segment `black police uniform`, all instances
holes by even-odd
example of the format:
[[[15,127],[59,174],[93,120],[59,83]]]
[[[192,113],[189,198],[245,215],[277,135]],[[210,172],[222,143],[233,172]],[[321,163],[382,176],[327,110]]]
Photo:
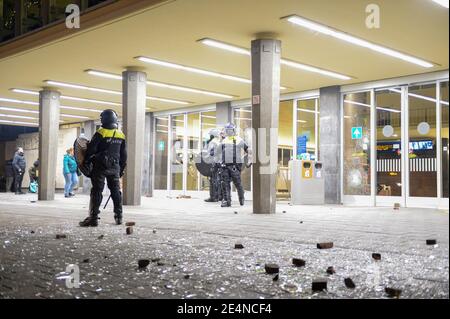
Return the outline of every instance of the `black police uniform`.
[[[222,164],[219,172],[220,176],[223,199],[222,200],[222,207],[231,207],[231,181],[232,181],[237,190],[239,201],[241,206],[244,205],[244,191],[241,180],[241,173],[243,165],[241,155],[241,149],[248,153],[248,145],[243,139],[237,136],[226,136],[221,144],[221,148]]]
[[[211,166],[211,176],[207,178],[209,181],[209,185],[210,197],[204,201],[209,202],[215,202],[222,201],[223,197],[221,187],[221,178],[219,172],[221,166],[218,157],[218,153],[219,153],[218,149],[220,146],[220,141],[219,137],[211,136],[210,140],[207,143],[207,148]]]
[[[110,191],[114,206],[114,217],[117,225],[122,223],[122,195],[120,189],[120,178],[123,174],[126,166],[127,157],[125,135],[119,130],[113,126],[107,128],[102,126],[94,135],[87,148],[85,159],[85,165],[89,165],[89,163],[93,163],[93,169],[90,177],[92,185],[90,200],[90,215],[85,221],[80,223],[80,226],[97,226],[97,221],[100,207],[103,198],[102,194],[106,179],[108,187]]]

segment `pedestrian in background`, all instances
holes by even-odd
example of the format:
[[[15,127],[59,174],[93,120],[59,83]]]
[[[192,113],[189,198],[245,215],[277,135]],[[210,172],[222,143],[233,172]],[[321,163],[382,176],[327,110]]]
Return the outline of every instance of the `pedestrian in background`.
[[[76,161],[74,157],[74,153],[73,148],[69,148],[64,156],[63,165],[63,171],[65,182],[64,194],[66,198],[74,196],[73,190],[78,183],[77,165]]]
[[[25,170],[26,166],[26,162],[23,149],[22,147],[18,147],[15,153],[12,164],[14,173],[15,193],[17,195],[24,194],[26,194],[22,192],[22,183]]]

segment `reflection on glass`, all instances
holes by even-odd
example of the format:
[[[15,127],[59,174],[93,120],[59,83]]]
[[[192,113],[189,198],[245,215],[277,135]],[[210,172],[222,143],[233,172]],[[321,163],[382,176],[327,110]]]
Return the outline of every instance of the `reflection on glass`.
[[[238,108],[234,110],[234,122],[237,127],[239,136],[245,140],[251,148],[252,140],[251,141],[252,120],[252,113],[250,107],[244,107],[242,108]],[[241,179],[244,190],[251,191],[251,169],[244,168],[242,172]]]
[[[43,24],[41,12],[41,0],[24,0],[22,6],[22,32],[25,33],[36,29],[42,26]]]
[[[293,100],[280,102],[279,109],[278,150],[278,169],[276,182],[277,196],[278,199],[290,197],[290,184],[288,176],[289,173],[288,168],[288,164],[292,157],[293,147]]]
[[[409,86],[408,100],[409,104],[409,196],[416,197],[437,197],[436,142],[436,84],[430,84],[428,85]]]
[[[184,157],[183,159],[184,145],[184,115],[175,115],[171,117],[171,132],[172,142],[171,167],[171,190],[183,190],[183,165]]]
[[[306,100],[302,100],[298,101],[297,106],[297,134],[296,138],[297,148],[297,159],[306,158],[309,156],[312,160],[316,159],[316,124],[317,114],[316,105],[317,99],[310,99]]]
[[[370,92],[348,94],[344,95],[344,129],[343,133],[344,145],[344,195],[371,195],[370,166]]]
[[[216,112],[214,111],[211,111],[207,112],[201,112],[201,134],[202,148],[206,148],[207,144],[206,144],[210,137],[209,134],[210,130],[217,127],[216,120]],[[209,190],[209,183],[208,178],[204,176],[199,176],[201,177],[201,181],[200,190]]]
[[[61,19],[65,19],[66,15],[65,11],[67,6],[70,4],[75,3],[77,3],[72,0],[49,0],[49,6],[50,10],[49,14],[50,22],[53,22]]]
[[[401,196],[402,192],[401,151],[401,141],[402,137],[401,126],[401,88],[394,88],[378,91],[376,92],[377,136],[377,159],[376,163],[377,179],[377,189],[376,191],[378,196]]]
[[[168,137],[169,123],[168,117],[155,117],[155,150],[154,165],[155,169],[154,182],[154,188],[158,190],[167,190],[167,167],[168,145]]]
[[[7,41],[15,36],[15,23],[16,13],[14,9],[15,5],[15,0],[0,0],[0,42]]]
[[[441,114],[442,126],[441,130],[442,150],[442,197],[447,198],[449,197],[449,82],[441,82]]]
[[[200,113],[192,113],[187,115],[187,132],[188,154],[187,179],[187,190],[198,190],[198,186],[199,174],[195,165],[195,154],[198,154],[200,151]]]

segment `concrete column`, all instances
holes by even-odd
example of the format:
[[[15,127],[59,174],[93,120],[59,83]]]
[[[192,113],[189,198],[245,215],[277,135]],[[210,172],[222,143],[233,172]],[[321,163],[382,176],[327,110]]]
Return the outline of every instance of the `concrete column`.
[[[38,200],[54,200],[55,192],[55,180],[57,159],[58,139],[60,115],[60,93],[57,91],[45,88],[39,92],[39,150],[40,170],[39,183]]]
[[[142,174],[144,150],[145,120],[146,102],[146,83],[147,77],[145,73],[135,69],[129,69],[123,72],[123,126],[127,141],[127,147],[128,157],[127,166],[123,182],[123,201],[125,205],[141,205]]]
[[[87,121],[83,123],[83,131],[82,131],[85,137],[90,140],[93,136],[95,134],[96,130],[95,122],[93,121]],[[92,186],[90,178],[87,177],[83,175],[82,182],[83,194],[90,194],[90,193]]]
[[[278,137],[279,109],[280,81],[280,67],[281,45],[280,40],[266,39],[253,40],[251,47],[252,69],[252,125],[255,135],[252,147],[256,161],[253,165],[253,213],[262,214],[276,213],[276,175],[278,156],[277,157]],[[261,146],[265,147],[265,153]]]
[[[154,118],[153,113],[147,113],[145,117],[145,123],[144,146],[143,162],[142,175],[142,195],[149,197],[153,197],[153,124]]]
[[[320,117],[319,140],[319,160],[323,162],[324,168],[324,172],[323,177],[325,181],[325,202],[328,204],[341,204],[341,176],[340,172],[341,162],[341,131],[340,90],[339,86],[320,88]]]
[[[223,127],[232,120],[232,113],[231,102],[229,101],[225,101],[227,102],[222,102],[216,103],[216,123],[219,128]]]

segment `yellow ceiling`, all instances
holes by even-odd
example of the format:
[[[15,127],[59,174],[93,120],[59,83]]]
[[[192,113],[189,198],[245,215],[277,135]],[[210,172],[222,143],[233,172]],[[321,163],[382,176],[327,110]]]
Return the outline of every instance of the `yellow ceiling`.
[[[365,24],[366,15],[365,8],[369,1],[357,0],[175,0],[159,6],[142,10],[121,18],[40,47],[0,59],[0,97],[36,100],[36,97],[9,92],[10,88],[40,89],[48,79],[114,90],[121,90],[121,81],[100,78],[85,74],[84,69],[95,69],[119,74],[128,66],[144,67],[150,80],[196,88],[233,95],[236,100],[250,97],[251,86],[247,84],[169,69],[136,61],[134,57],[141,55],[181,64],[242,77],[250,78],[250,58],[202,45],[195,41],[207,37],[248,48],[258,32],[274,32],[282,42],[282,57],[351,76],[351,81],[338,80],[321,75],[281,66],[281,84],[289,88],[284,93],[314,89],[331,85],[341,85],[448,69],[449,41],[449,29],[448,10],[429,0],[376,0],[381,9],[381,29],[368,29]],[[297,27],[279,18],[294,14],[299,15],[362,38],[435,63],[435,67],[427,69]],[[148,95],[192,102],[191,106],[219,102],[220,98],[148,86]],[[62,88],[62,94],[109,101],[121,102],[121,96]],[[148,106],[156,110],[172,109],[181,107],[170,103],[148,101]],[[63,101],[63,105],[102,108],[97,104]],[[96,118],[98,113],[65,111],[64,113],[84,115]],[[0,106],[27,107],[0,102]],[[83,28],[83,16],[80,23]]]

